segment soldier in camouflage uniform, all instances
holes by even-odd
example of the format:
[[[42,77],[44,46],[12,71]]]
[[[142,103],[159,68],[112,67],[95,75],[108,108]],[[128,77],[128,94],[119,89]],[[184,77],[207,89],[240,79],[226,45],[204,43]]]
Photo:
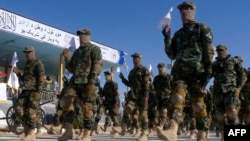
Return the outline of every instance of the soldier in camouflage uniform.
[[[113,76],[112,72],[108,71],[106,71],[104,72],[106,81],[102,90],[100,93],[100,97],[105,99],[104,100],[102,103],[103,104],[99,106],[95,120],[94,129],[97,130],[98,123],[100,120],[103,114],[107,109],[109,113],[107,116],[111,116],[110,117],[113,123],[113,129],[114,133],[113,136],[114,138],[118,137],[121,132],[121,129],[119,115],[120,102],[118,88],[118,84],[113,80]]]
[[[240,97],[241,101],[240,115],[238,115],[242,117],[242,124],[249,125],[250,125],[250,67],[247,69],[245,69],[245,79],[247,79],[247,80],[243,88],[242,88]]]
[[[71,78],[69,83],[68,90],[65,94],[60,101],[60,105],[66,114],[64,118],[64,126],[66,130],[62,137],[59,137],[58,140],[65,140],[72,139],[73,135],[72,128],[73,130],[73,122],[75,118],[76,114],[74,105],[74,101],[79,98],[82,110],[83,116],[83,122],[84,134],[80,139],[86,141],[91,141],[90,133],[93,126],[93,105],[95,98],[95,94],[96,88],[95,84],[98,76],[102,69],[102,57],[100,48],[96,46],[90,42],[90,37],[91,33],[88,29],[84,29],[76,32],[79,37],[80,43],[80,47],[74,52],[71,58],[68,49],[64,49],[62,54],[65,59],[65,66],[68,71],[74,75]]]
[[[212,44],[213,38],[211,30],[206,24],[196,22],[194,19],[196,7],[194,3],[190,2],[183,2],[177,7],[180,11],[183,27],[178,30],[174,35],[171,40],[170,33],[170,27],[166,26],[162,31],[165,38],[164,40],[165,46],[165,51],[167,55],[171,60],[175,60],[171,73],[173,77],[173,82],[171,102],[170,119],[170,128],[165,131],[158,127],[158,137],[164,140],[177,140],[177,134],[178,126],[183,120],[183,110],[185,103],[185,98],[187,91],[190,93],[193,112],[196,119],[198,132],[197,137],[197,141],[206,141],[205,133],[208,129],[207,124],[208,121],[205,101],[204,103],[205,88],[211,76],[211,68],[214,52]]]
[[[136,105],[138,105],[139,115],[140,126],[142,130],[142,132],[138,139],[142,141],[147,140],[148,130],[148,100],[150,89],[149,90],[150,82],[150,75],[149,71],[146,67],[142,65],[142,56],[138,53],[133,53],[135,54],[131,55],[133,59],[134,68],[130,71],[128,77],[128,81],[121,72],[120,75],[119,75],[122,81],[126,86],[131,88],[131,94],[133,98],[135,103],[130,103],[128,102],[124,110],[123,118],[122,121],[122,125],[123,133],[125,133],[125,131],[129,117],[128,118],[128,113],[130,113],[134,111],[135,108],[136,110]],[[137,127],[137,134],[139,130]]]
[[[168,113],[170,105],[171,90],[171,86],[172,78],[170,74],[167,74],[165,65],[164,63],[160,63],[157,65],[158,69],[158,75],[154,77],[153,83],[156,93],[156,98],[157,108],[160,114],[160,119],[161,125],[165,126],[164,128],[166,128],[167,121],[168,119]]]
[[[219,129],[222,133],[221,138],[222,141],[224,141],[224,135],[223,128],[225,124],[232,125],[240,124],[239,123],[238,124],[239,120],[238,114],[240,106],[240,102],[239,98],[240,92],[244,85],[246,80],[244,79],[245,74],[244,70],[240,61],[238,58],[231,57],[228,53],[226,45],[220,44],[216,47],[216,49],[218,56],[212,66],[212,70],[214,78],[213,95],[213,96],[217,98],[213,98],[216,109],[216,113],[215,116]],[[225,123],[225,120],[227,120],[227,123]],[[225,116],[226,113],[226,118]]]
[[[40,113],[40,107],[39,105],[41,97],[40,91],[41,93],[42,86],[45,80],[45,69],[43,64],[40,60],[36,59],[35,52],[34,48],[31,46],[27,46],[29,47],[25,47],[24,51],[23,51],[26,57],[27,61],[23,69],[24,70],[23,75],[21,73],[16,66],[15,68],[14,66],[13,70],[17,75],[21,83],[20,88],[22,90],[16,102],[16,109],[18,117],[20,117],[23,123],[24,127],[24,131],[25,135],[22,138],[23,141],[32,141],[36,140],[35,128],[37,127],[37,119],[41,117],[41,115],[37,115]]]

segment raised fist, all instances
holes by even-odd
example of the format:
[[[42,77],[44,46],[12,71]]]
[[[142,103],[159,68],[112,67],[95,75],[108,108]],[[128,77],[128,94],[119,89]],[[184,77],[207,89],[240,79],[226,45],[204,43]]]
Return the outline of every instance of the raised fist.
[[[165,26],[167,27],[163,28],[162,33],[165,38],[170,38],[170,35],[171,31],[169,26]]]
[[[13,67],[13,72],[17,74],[20,72],[18,68],[17,67]]]
[[[66,48],[65,48],[62,53],[63,56],[68,59],[70,55],[69,54],[69,50]]]
[[[119,76],[122,80],[123,79],[125,78],[122,72],[121,74],[120,72]]]

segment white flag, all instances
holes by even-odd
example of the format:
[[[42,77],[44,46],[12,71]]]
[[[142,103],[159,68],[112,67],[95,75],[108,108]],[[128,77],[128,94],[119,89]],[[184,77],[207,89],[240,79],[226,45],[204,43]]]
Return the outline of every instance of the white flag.
[[[149,68],[149,72],[153,71],[152,70],[152,65],[150,63]]]
[[[216,51],[215,52],[216,48],[217,47],[213,46],[214,52],[213,61],[215,61],[218,55]]]
[[[66,68],[64,71],[64,76],[69,80],[72,76],[74,74],[70,73]]]
[[[70,52],[74,52],[76,50],[76,46],[75,39],[76,38],[72,37],[68,45],[68,49]]]
[[[171,64],[167,64],[167,67],[168,69],[172,69],[173,65],[173,60],[171,60]]]
[[[116,70],[119,74],[121,71],[120,72],[120,67],[117,67]]]
[[[18,60],[16,52],[14,52],[14,53],[11,64],[12,66],[12,67],[9,78],[7,84],[8,86],[14,89],[18,90],[19,86],[19,81],[17,76],[16,73],[13,72],[13,67],[16,67],[16,62],[17,64]]]
[[[150,63],[149,68],[150,69],[148,69],[150,73],[150,76],[153,77],[154,77],[154,75],[152,69],[152,65]]]
[[[171,16],[173,9],[173,8],[172,6],[168,12],[160,22],[159,24],[159,28],[163,29],[164,28],[168,25],[170,25],[171,21]]]

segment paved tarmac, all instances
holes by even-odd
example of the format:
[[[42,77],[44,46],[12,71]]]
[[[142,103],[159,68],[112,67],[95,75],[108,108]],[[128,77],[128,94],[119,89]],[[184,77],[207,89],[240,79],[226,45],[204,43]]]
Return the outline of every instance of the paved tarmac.
[[[92,141],[136,141],[137,139],[129,134],[127,134],[124,136],[117,138],[114,139],[110,134],[98,134],[93,137],[92,136]],[[2,135],[1,133],[0,137],[0,141],[20,141],[20,140],[17,135],[9,134]],[[59,136],[60,135],[43,135],[42,137],[37,139],[36,141],[56,141]],[[182,135],[181,134],[178,138],[178,141],[196,141],[196,139],[191,139],[186,136]],[[220,138],[216,137],[215,138],[215,133],[212,132],[207,140],[208,141],[220,141]],[[153,137],[149,137],[148,140],[151,141],[161,141],[160,139],[155,136]],[[73,140],[67,140],[70,141],[77,141],[77,139]]]
[[[131,135],[129,134],[127,134],[118,138],[112,138],[112,137],[109,133],[106,133],[102,134],[98,134],[93,137],[92,136],[92,141],[136,141],[137,139]],[[2,132],[0,130],[0,141],[20,141],[20,138],[12,133]],[[55,105],[50,103],[43,105],[42,106],[42,107],[46,113],[47,121],[49,122],[51,119],[55,111]],[[52,135],[44,134],[42,137],[37,139],[37,141],[57,141],[57,138],[61,135]],[[10,106],[12,106],[11,100],[6,102],[0,102],[0,110],[2,110],[1,114],[6,114],[7,111]],[[178,138],[178,141],[196,141],[196,139],[191,139],[188,137],[184,135],[180,135]],[[220,141],[220,138],[216,137],[214,132],[212,132],[211,131],[210,136],[207,140],[208,141]],[[161,141],[156,135],[147,139],[150,141]],[[6,126],[6,124],[5,119],[1,119],[3,120],[0,120],[0,129]],[[104,117],[100,122],[101,125],[105,124],[104,123]],[[71,141],[77,141],[77,139],[73,140],[68,140]],[[1,115],[1,117],[7,116],[5,115]]]

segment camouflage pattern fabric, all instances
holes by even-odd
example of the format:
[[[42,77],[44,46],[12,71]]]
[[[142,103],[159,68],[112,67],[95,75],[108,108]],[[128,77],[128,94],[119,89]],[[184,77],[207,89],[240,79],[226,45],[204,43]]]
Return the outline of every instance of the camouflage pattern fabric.
[[[219,114],[221,115],[226,112],[229,112],[228,107],[236,107],[238,110],[240,107],[240,101],[239,96],[235,95],[235,90],[236,88],[240,88],[240,89],[244,86],[245,82],[245,77],[244,79],[245,74],[244,70],[242,66],[242,65],[237,58],[232,57],[229,55],[224,59],[218,59],[214,62],[212,67],[214,79],[213,93],[214,99],[214,103],[216,107],[216,113],[217,117]],[[219,130],[223,130],[224,121],[218,120],[217,119],[218,124],[220,124],[219,128],[221,129]],[[236,121],[232,119],[228,118],[228,123],[226,124],[235,124]],[[238,119],[238,114],[237,117]]]
[[[150,87],[149,100],[148,98],[149,103],[148,106],[149,104],[148,112],[149,126],[150,128],[154,128],[154,127],[158,126],[159,122],[158,119],[159,121],[159,111],[157,106],[157,102],[156,93],[152,83],[151,82]]]
[[[89,130],[91,130],[93,126],[94,118],[93,107],[94,109],[93,104],[96,99],[95,94],[95,87],[92,87],[96,84],[97,77],[100,73],[102,69],[102,57],[100,48],[90,43],[88,46],[82,47],[80,46],[73,54],[70,60],[66,59],[65,60],[65,65],[69,72],[73,73],[73,75],[69,83],[69,87],[74,89],[76,92],[77,96],[79,99],[79,103],[81,106],[81,108],[83,116],[83,127]],[[73,117],[69,123],[73,123],[74,119]],[[70,118],[73,114],[68,114],[70,120]]]
[[[166,35],[164,40],[165,46],[165,52],[171,60],[175,60],[171,73],[173,77],[173,82],[174,84],[172,88],[173,91],[171,101],[172,99],[172,103],[170,113],[171,117],[169,118],[175,119],[180,124],[183,120],[184,116],[183,111],[185,101],[186,91],[190,92],[191,100],[192,105],[200,102],[203,106],[205,105],[204,98],[204,93],[202,89],[205,74],[212,74],[212,61],[214,53],[212,44],[213,40],[213,36],[210,27],[203,23],[191,22],[187,23],[175,33],[171,40],[170,35]],[[207,116],[206,109],[203,108],[203,110],[195,114],[197,129],[200,130],[207,130]],[[176,100],[179,102],[177,104]],[[181,94],[179,93],[181,90]]]
[[[246,76],[245,74],[245,76],[247,80],[243,88],[242,87],[240,98],[241,102],[241,106],[239,114],[241,122],[242,123],[247,121],[244,121],[244,117],[245,115],[249,115],[250,113],[250,69],[245,69]],[[249,124],[248,122],[247,124]]]
[[[88,45],[90,46],[84,47],[80,47],[76,50],[72,56],[70,61],[67,61],[66,59],[65,65],[68,70],[73,73],[74,77],[73,78],[75,84],[84,84],[91,83],[95,84],[96,83],[97,77],[100,73],[102,69],[102,57],[100,48],[92,44]]]
[[[148,116],[147,112],[148,108],[148,99],[150,90],[149,86],[150,80],[150,74],[147,68],[141,65],[141,66],[131,69],[128,76],[128,80],[124,79],[122,81],[125,85],[131,88],[131,96],[133,100],[134,98],[137,106],[138,104],[139,110],[139,119],[142,125],[142,129],[145,130],[148,128]]]
[[[41,91],[45,76],[45,71],[43,63],[39,60],[34,60],[32,61],[27,61],[25,65],[23,71],[24,69],[23,75],[19,74],[17,75],[19,79],[21,86],[20,84],[21,93],[16,101],[16,105],[15,103],[17,109],[23,109],[21,110],[22,111],[18,110],[18,115],[22,115],[24,116],[20,117],[27,126],[31,129],[33,129],[37,127],[37,122],[40,117],[40,107],[39,105],[41,97],[40,91]],[[40,124],[42,123],[38,123],[38,127]]]
[[[171,75],[167,74],[163,75],[157,74],[159,75],[155,76],[153,82],[154,88],[156,92],[156,103],[158,111],[159,113],[160,111],[160,116],[162,111],[163,113],[163,109],[167,109],[168,112],[169,110],[170,105],[171,91],[171,87],[172,79]]]
[[[108,110],[109,111],[109,115],[113,122],[113,125],[116,126],[120,126],[119,112],[120,106],[120,102],[118,90],[118,84],[116,82],[112,81],[106,81],[105,83],[102,91],[101,94],[104,98],[104,100],[98,111],[97,115],[98,119],[101,119],[101,116],[104,114],[102,113]]]

